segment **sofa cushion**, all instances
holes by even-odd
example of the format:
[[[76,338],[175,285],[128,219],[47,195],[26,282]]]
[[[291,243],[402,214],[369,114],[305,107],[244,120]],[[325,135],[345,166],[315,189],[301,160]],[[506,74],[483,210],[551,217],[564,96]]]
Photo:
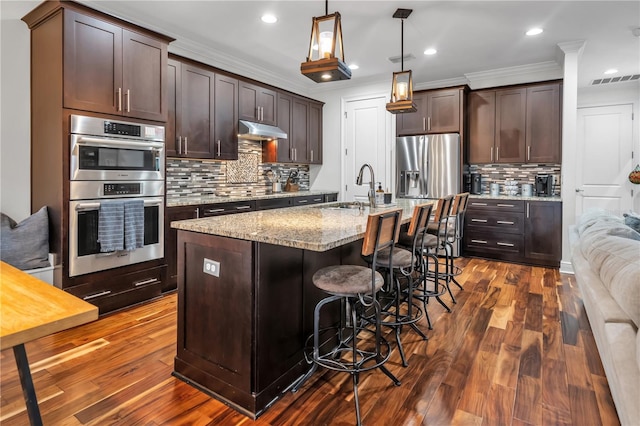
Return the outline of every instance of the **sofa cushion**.
[[[8,216],[0,213],[0,259],[5,262],[21,270],[26,270],[46,267],[50,266],[48,257],[49,249],[49,228],[47,207],[45,206],[35,213],[18,224]]]
[[[605,210],[601,209],[589,209],[581,215],[576,224],[576,228],[580,236],[595,224],[603,225],[619,223],[617,224],[623,224],[623,218],[616,216]]]
[[[638,383],[640,383],[640,370],[638,364],[638,357],[636,353],[637,329],[628,324],[618,323],[606,323],[605,328],[607,348],[598,348],[601,352],[606,351],[611,355],[612,363],[603,364],[620,420],[622,425],[637,425],[640,418],[640,396]]]
[[[639,233],[640,233],[640,215],[638,215],[634,213],[625,213],[624,215],[623,213],[624,219],[624,223],[629,227]]]

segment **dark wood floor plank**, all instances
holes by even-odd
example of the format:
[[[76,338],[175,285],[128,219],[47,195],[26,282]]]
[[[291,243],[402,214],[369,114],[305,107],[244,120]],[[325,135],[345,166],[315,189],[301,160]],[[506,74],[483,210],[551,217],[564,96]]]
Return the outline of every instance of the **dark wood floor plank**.
[[[361,406],[365,425],[506,425],[591,424],[589,416],[596,416],[600,424],[617,425],[618,420],[578,289],[572,276],[559,274],[557,270],[460,257],[455,263],[464,269],[457,278],[465,289],[452,288],[458,303],[452,304],[447,294],[442,298],[453,310],[449,313],[433,299],[428,304],[434,330],[428,330],[425,318],[417,323],[430,337],[424,342],[412,331],[403,329],[402,338],[410,366],[402,367],[398,352],[394,350],[387,366],[404,383],[396,388],[379,370],[363,374],[360,386]],[[288,393],[255,422],[171,375],[176,347],[176,293],[151,302],[105,316],[94,322],[28,343],[26,347],[45,425],[172,425],[248,425],[271,426],[326,425],[353,425],[355,421],[352,382],[349,375],[335,372],[319,372],[296,394]],[[10,350],[0,352],[0,426],[28,424],[13,354]]]

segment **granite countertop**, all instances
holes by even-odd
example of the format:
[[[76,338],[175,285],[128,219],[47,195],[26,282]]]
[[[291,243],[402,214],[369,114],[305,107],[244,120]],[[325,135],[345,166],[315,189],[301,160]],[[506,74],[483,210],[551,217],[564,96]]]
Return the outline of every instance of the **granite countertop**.
[[[562,198],[559,196],[544,197],[515,195],[516,196],[508,195],[501,195],[495,196],[488,194],[481,194],[477,195],[473,194],[470,194],[469,198],[478,199],[484,199],[507,200],[512,200],[535,201],[562,202]]]
[[[253,212],[172,222],[171,227],[177,229],[271,244],[321,252],[364,238],[368,214],[372,212],[378,212],[400,208],[402,212],[401,223],[408,223],[411,218],[414,206],[426,202],[419,199],[397,199],[395,205],[389,205],[371,209],[366,205],[362,211],[357,208],[339,208],[337,202]]]
[[[284,192],[267,194],[253,195],[234,195],[222,196],[218,195],[204,196],[199,196],[171,197],[167,197],[166,202],[166,207],[172,207],[196,205],[233,202],[264,199],[281,198],[303,196],[323,195],[327,194],[336,193],[339,191],[321,190],[310,190],[306,191]]]

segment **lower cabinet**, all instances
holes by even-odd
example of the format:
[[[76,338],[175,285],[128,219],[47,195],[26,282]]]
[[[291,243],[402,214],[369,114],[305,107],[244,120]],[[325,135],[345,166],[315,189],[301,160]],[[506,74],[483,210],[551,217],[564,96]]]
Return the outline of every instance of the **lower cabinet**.
[[[165,259],[167,262],[167,278],[162,289],[163,292],[174,290],[177,285],[177,229],[171,228],[171,222],[176,221],[192,219],[199,217],[199,206],[186,206],[184,207],[176,207],[166,208],[165,215]]]
[[[558,267],[561,257],[561,202],[547,201],[497,200],[470,199],[465,216],[463,247],[465,255],[551,267]]]

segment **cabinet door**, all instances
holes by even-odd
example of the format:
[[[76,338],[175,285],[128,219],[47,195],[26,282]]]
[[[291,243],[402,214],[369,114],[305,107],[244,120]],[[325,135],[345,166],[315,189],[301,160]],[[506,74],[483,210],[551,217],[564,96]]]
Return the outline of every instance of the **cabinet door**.
[[[561,124],[560,115],[560,89],[559,84],[551,84],[531,87],[527,88],[526,142],[527,146],[527,162],[534,163],[561,163],[561,156],[560,128]]]
[[[322,150],[323,146],[322,129],[322,105],[310,101],[309,106],[309,112],[308,149],[309,155],[308,162],[311,164],[322,164]]]
[[[198,217],[198,206],[190,206],[188,207],[170,207],[165,210],[165,260],[167,264],[167,279],[162,289],[163,293],[177,288],[177,229],[171,228],[171,222],[175,221],[192,219]]]
[[[409,135],[422,134],[426,132],[426,115],[427,117],[426,93],[414,93],[414,98],[413,100],[417,107],[417,111],[413,113],[396,114],[397,119],[396,123],[398,136]]]
[[[107,22],[80,14],[69,10],[65,10],[64,37],[64,107],[73,109],[112,114],[121,114],[123,104],[122,93],[123,84],[122,79],[122,29]]]
[[[427,133],[448,133],[460,131],[460,91],[456,89],[454,90],[444,90],[432,92],[428,92],[426,101],[428,114],[427,117]]]
[[[260,86],[244,82],[239,82],[239,111],[238,115],[240,119],[263,123],[272,125],[276,125],[277,117],[277,93],[270,89]]]
[[[275,162],[285,162],[283,163],[291,162],[293,158],[291,147],[292,130],[291,115],[293,108],[293,99],[290,95],[278,94],[277,123],[278,127],[287,133],[288,139],[278,139],[276,145],[276,158],[270,161]]]
[[[123,66],[122,70],[123,76],[123,114],[127,116],[158,121],[166,121],[167,115],[166,81],[167,59],[167,44],[158,40],[124,29],[122,34],[123,50]]]
[[[214,148],[214,96],[215,76],[213,72],[187,64],[182,64],[181,75],[181,87],[179,91],[181,98],[181,109],[177,119],[177,136],[179,140],[179,155],[194,158],[213,158]]]
[[[492,163],[494,155],[496,100],[496,95],[495,91],[479,91],[470,93],[468,98],[469,104],[469,154],[468,163],[475,164]]]
[[[259,90],[259,105],[261,109],[260,114],[260,121],[265,124],[276,125],[277,119],[277,94],[275,91],[262,87]]]
[[[293,151],[293,161],[297,163],[307,163],[309,157],[307,147],[309,123],[309,103],[305,100],[294,98],[293,101],[292,124],[291,144]]]
[[[533,263],[544,264],[553,267],[558,267],[561,258],[562,212],[562,206],[561,202],[540,201],[526,201],[525,224],[525,258]]]
[[[178,150],[178,143],[176,135],[176,114],[180,109],[181,101],[181,97],[177,95],[177,91],[180,86],[181,76],[181,65],[178,61],[170,59],[168,62],[166,79],[167,81],[167,120],[165,128],[165,153],[167,157],[173,157],[177,156]]]
[[[238,112],[237,97],[238,83],[237,79],[216,74],[215,79],[215,90],[214,97],[215,101],[214,110],[215,118],[214,122],[215,138],[215,144],[214,159],[236,160],[238,157],[238,121],[237,110]]]
[[[496,92],[496,144],[495,163],[523,163],[525,159],[526,88],[520,89],[514,89],[500,90]]]

